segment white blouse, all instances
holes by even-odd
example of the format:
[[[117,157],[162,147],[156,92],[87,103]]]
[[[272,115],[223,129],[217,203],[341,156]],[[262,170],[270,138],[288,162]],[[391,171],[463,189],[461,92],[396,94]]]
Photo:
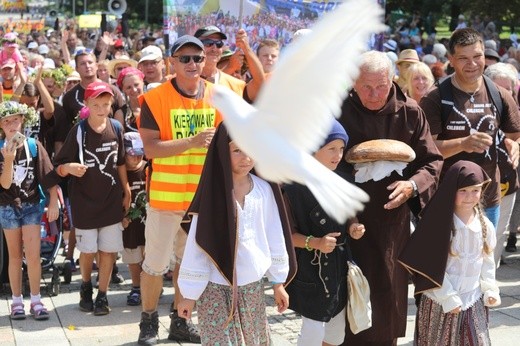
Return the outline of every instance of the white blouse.
[[[237,286],[242,286],[260,280],[265,274],[271,282],[285,282],[289,271],[289,264],[281,222],[273,192],[269,184],[253,175],[253,190],[245,196],[244,209],[237,202],[238,228],[238,241],[236,258]],[[195,239],[198,217],[194,215],[190,228],[184,254],[181,265],[178,283],[181,293],[185,298],[197,300],[203,292],[209,282],[225,285],[230,285],[207,255],[197,244]]]
[[[484,293],[484,305],[489,306],[498,306],[500,302],[499,289],[495,280],[495,266],[493,252],[486,254],[483,250],[483,241],[481,224],[477,214],[470,223],[466,225],[454,214],[455,235],[451,238],[451,252],[448,256],[446,269],[442,287],[425,292],[427,296],[441,304],[446,314],[458,306],[463,310],[470,308]],[[496,245],[495,229],[489,219],[485,218],[487,229],[486,241],[490,249],[494,249]],[[495,304],[491,305],[487,302],[489,296],[497,300]]]

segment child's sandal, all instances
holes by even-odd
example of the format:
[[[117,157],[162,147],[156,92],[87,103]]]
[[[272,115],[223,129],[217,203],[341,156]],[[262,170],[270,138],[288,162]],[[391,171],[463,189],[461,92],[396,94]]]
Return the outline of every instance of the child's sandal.
[[[24,307],[24,304],[22,303],[15,303],[11,304],[11,314],[10,316],[12,320],[22,320],[26,318]]]
[[[31,307],[30,312],[33,316],[35,320],[45,320],[49,319],[49,314],[47,310],[41,301],[35,303],[31,303]]]

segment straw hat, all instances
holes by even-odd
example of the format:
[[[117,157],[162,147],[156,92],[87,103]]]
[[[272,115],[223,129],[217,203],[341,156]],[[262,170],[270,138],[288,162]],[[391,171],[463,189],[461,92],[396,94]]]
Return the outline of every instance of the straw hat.
[[[137,61],[134,60],[125,55],[121,55],[118,59],[109,60],[107,68],[111,76],[114,77],[116,76],[115,69],[118,64],[122,64],[123,63],[135,68],[137,67]]]
[[[399,54],[399,58],[396,62],[396,64],[399,64],[403,62],[416,63],[420,62],[418,55],[416,50],[412,49],[405,49]]]

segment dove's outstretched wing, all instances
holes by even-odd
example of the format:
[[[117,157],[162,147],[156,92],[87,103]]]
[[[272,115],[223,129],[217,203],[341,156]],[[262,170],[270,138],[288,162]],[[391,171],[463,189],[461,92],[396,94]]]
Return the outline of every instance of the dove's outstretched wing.
[[[262,89],[255,103],[257,109],[265,122],[269,123],[269,128],[282,134],[289,142],[307,152],[313,152],[319,148],[331,127],[331,115],[339,117],[341,104],[358,74],[358,70],[360,54],[366,50],[370,34],[384,30],[384,26],[381,22],[383,13],[381,7],[373,0],[351,0],[344,3],[332,12],[327,14],[312,27],[312,32],[298,39],[284,50],[270,79]]]

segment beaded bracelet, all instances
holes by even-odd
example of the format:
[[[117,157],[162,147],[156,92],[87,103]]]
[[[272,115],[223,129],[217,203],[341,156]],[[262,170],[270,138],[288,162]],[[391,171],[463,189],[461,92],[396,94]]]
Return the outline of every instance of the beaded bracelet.
[[[315,237],[311,236],[313,235],[310,235],[306,237],[305,242],[305,248],[307,251],[311,251],[313,250],[309,245],[310,240]]]

